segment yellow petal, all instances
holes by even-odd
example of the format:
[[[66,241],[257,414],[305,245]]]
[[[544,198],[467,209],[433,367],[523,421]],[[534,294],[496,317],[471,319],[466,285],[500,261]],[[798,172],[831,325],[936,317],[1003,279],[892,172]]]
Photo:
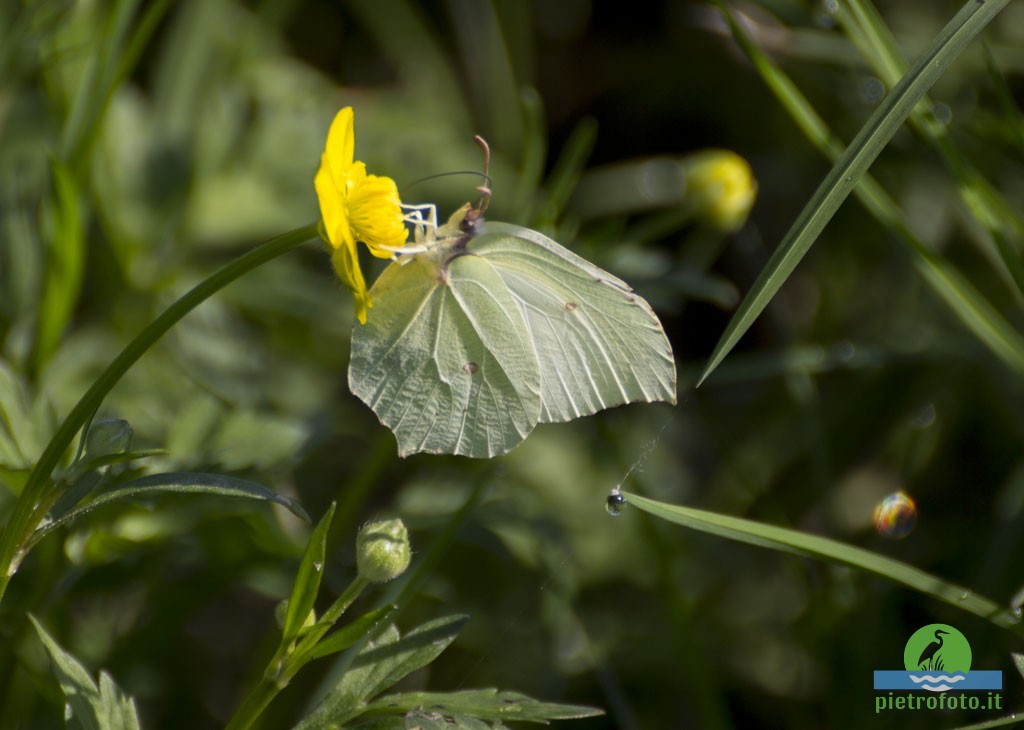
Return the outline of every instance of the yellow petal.
[[[324,159],[330,163],[330,169],[334,186],[339,189],[344,189],[345,179],[353,162],[354,156],[354,115],[352,107],[345,107],[337,113],[329,129],[324,155]]]
[[[359,241],[365,243],[374,255],[383,258],[388,258],[393,254],[381,247],[401,247],[408,239],[408,230],[404,223],[400,200],[395,182],[390,178],[383,176],[369,175],[351,190],[348,202],[348,216],[353,236]]]
[[[359,265],[355,245],[350,246],[344,245],[333,250],[331,257],[332,264],[337,274],[346,287],[352,291],[354,298],[355,314],[361,324],[365,324],[367,315],[367,308],[373,305],[368,295],[364,278]]]
[[[334,249],[347,244],[353,239],[349,230],[345,185],[339,189],[334,183],[332,166],[325,153],[321,160],[321,165],[314,179],[314,185],[317,193],[321,215],[330,246]]]
[[[401,247],[408,238],[396,185],[390,178],[367,175],[364,163],[354,160],[354,115],[351,106],[339,111],[331,125],[319,168],[314,180],[323,222],[323,232],[326,236],[333,266],[342,282],[353,292],[357,319],[365,324],[368,307],[372,306],[357,256],[357,241],[365,243],[375,256],[387,258],[393,254],[383,247]]]

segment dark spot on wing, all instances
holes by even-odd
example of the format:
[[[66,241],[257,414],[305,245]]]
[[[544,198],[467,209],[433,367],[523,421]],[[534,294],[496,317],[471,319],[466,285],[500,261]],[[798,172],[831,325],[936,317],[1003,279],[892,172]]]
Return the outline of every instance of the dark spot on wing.
[[[572,302],[567,302],[565,306],[566,309],[571,312],[571,311],[575,311],[577,307],[576,303]]]
[[[462,366],[462,370],[466,373],[471,375],[477,372],[479,368],[478,364],[474,362],[467,362]]]

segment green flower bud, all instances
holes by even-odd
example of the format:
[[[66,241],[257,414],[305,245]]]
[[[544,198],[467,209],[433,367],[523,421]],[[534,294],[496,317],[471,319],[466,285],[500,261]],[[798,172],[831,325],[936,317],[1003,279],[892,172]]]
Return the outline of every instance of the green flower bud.
[[[408,568],[411,558],[411,549],[407,530],[403,522],[397,519],[374,521],[365,524],[359,531],[356,541],[356,562],[359,576],[371,583],[385,583],[401,575]]]
[[[122,453],[128,450],[134,431],[125,419],[109,418],[94,421],[88,433],[86,440],[86,452],[88,456],[93,458]]]

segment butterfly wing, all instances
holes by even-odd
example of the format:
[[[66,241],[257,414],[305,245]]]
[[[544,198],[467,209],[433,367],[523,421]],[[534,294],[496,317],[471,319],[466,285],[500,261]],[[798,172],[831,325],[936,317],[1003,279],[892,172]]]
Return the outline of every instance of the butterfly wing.
[[[380,276],[370,292],[374,306],[369,310],[366,324],[354,326],[349,374],[349,387],[396,436],[400,457],[419,452],[454,454],[486,459],[509,451],[530,433],[540,417],[540,376],[536,357],[519,307],[491,264],[476,256],[457,256],[442,273],[429,258],[417,257],[403,265],[392,263]]]
[[[487,222],[467,249],[491,263],[512,294],[525,321],[541,370],[541,422],[563,422],[607,408],[630,402],[676,401],[676,370],[671,346],[652,308],[624,282],[536,231],[509,224]]]

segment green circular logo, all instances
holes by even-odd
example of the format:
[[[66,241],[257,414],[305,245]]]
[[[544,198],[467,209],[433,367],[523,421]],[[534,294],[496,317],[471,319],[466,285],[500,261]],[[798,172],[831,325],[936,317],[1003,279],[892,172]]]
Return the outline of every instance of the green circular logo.
[[[904,654],[905,669],[909,672],[921,672],[966,673],[970,671],[972,656],[970,645],[962,633],[952,626],[944,624],[931,624],[918,629],[907,642]]]

